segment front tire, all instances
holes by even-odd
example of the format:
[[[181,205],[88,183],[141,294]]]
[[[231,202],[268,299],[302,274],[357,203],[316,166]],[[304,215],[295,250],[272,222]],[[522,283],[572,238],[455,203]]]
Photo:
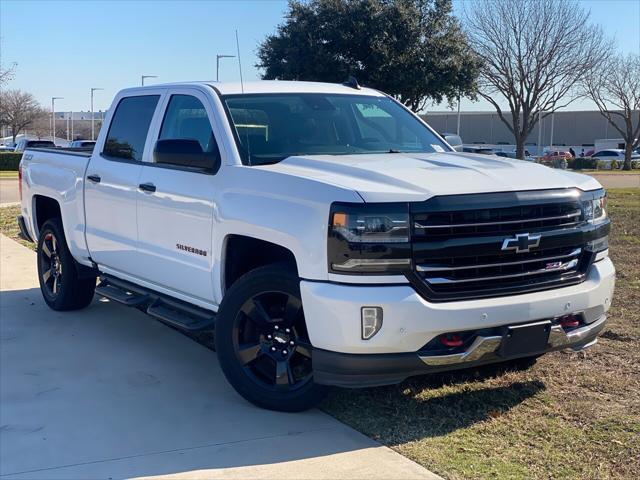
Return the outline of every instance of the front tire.
[[[37,248],[37,260],[39,284],[44,299],[48,306],[54,310],[61,311],[75,310],[84,308],[91,303],[96,285],[96,276],[80,277],[78,267],[69,250],[65,238],[61,220],[56,217],[45,222],[39,236]]]
[[[304,320],[298,277],[286,264],[258,268],[246,274],[234,283],[226,294],[216,319],[215,342],[221,367],[227,379],[240,395],[250,402],[260,407],[272,410],[294,412],[306,410],[318,404],[326,393],[327,387],[313,383],[312,352]]]

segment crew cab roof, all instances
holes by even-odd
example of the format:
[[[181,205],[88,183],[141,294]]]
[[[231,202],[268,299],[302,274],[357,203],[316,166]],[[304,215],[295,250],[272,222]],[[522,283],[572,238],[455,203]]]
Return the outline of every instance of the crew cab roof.
[[[155,84],[142,87],[137,87],[124,90],[123,92],[130,92],[163,87],[176,87],[185,86],[202,85],[215,88],[221,95],[246,94],[291,93],[312,93],[335,94],[367,95],[370,96],[384,96],[384,94],[375,90],[363,87],[359,89],[354,88],[340,84],[316,82],[264,80],[245,82],[242,86],[240,82],[217,82],[213,81],[183,82],[159,84]]]

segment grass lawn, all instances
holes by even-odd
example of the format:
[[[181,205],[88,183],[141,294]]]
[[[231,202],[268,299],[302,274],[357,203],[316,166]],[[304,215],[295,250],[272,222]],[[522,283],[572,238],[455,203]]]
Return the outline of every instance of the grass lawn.
[[[357,390],[334,390],[320,408],[362,432],[446,478],[455,479],[490,478],[637,478],[640,469],[640,256],[640,189],[610,189],[609,194],[609,211],[613,224],[609,250],[618,270],[616,291],[607,329],[596,346],[582,354],[557,352],[544,356],[530,370],[520,371],[494,367],[411,379],[397,386]],[[1,232],[16,239],[18,232],[15,222],[18,207],[0,208]],[[195,338],[207,346],[212,337]]]
[[[35,250],[35,246],[34,244],[23,239],[20,235],[20,233],[16,218],[20,213],[20,208],[19,204],[14,206],[6,207],[0,207],[0,233],[1,233],[15,240],[23,245]]]

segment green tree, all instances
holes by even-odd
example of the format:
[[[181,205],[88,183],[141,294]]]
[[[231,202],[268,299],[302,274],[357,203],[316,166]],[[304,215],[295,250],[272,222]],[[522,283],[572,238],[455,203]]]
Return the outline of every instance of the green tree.
[[[263,79],[299,80],[331,82],[343,82],[352,74],[363,85],[381,90],[393,96],[414,111],[421,111],[429,100],[439,102],[446,98],[450,103],[460,96],[475,97],[475,81],[481,64],[471,50],[457,20],[452,14],[451,0],[291,0],[286,18],[275,34],[267,37],[259,47],[257,67],[263,69]]]

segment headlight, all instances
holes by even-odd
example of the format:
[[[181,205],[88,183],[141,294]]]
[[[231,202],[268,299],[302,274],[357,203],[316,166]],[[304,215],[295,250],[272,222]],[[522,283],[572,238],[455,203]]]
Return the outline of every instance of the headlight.
[[[389,211],[379,213],[362,211],[358,212],[356,211],[348,212],[338,208],[338,211],[333,212],[331,225],[333,232],[340,235],[350,242],[359,243],[367,242],[384,243],[400,243],[409,241],[409,224],[408,213],[394,212]]]
[[[328,234],[328,250],[329,272],[345,274],[400,274],[411,266],[410,231],[408,207],[407,203],[373,204],[354,204],[336,203],[331,206]]]
[[[606,212],[606,192],[603,190],[598,192],[594,198],[583,201],[583,211],[585,220],[591,223],[596,223],[605,219],[607,215]]]

